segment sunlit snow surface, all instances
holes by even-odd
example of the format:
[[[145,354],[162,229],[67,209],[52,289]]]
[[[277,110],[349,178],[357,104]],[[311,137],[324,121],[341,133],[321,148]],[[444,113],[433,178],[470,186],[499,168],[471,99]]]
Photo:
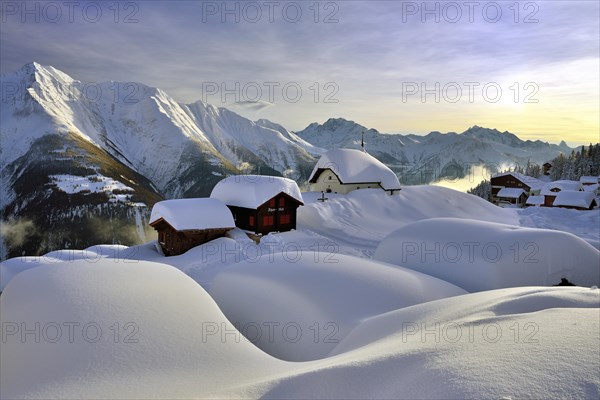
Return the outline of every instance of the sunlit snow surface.
[[[64,174],[58,175],[49,175],[51,184],[55,185],[60,190],[69,194],[82,193],[80,192],[101,193],[103,192],[108,194],[111,201],[117,201],[124,202],[129,201],[134,191],[134,189],[114,179],[99,174],[84,176],[80,176]],[[114,193],[115,190],[119,192]]]
[[[175,257],[162,257],[151,243],[140,246],[97,245],[84,250],[61,250],[39,257],[14,258],[0,264],[2,347],[0,358],[0,394],[1,398],[359,398],[598,398],[600,383],[600,289],[587,287],[548,287],[562,272],[588,286],[597,285],[599,251],[589,244],[599,241],[598,210],[586,211],[543,209],[503,210],[475,197],[440,187],[407,187],[394,197],[372,189],[318,201],[319,194],[303,194],[306,205],[299,209],[298,231],[267,235],[257,245],[240,230]],[[453,264],[453,253],[441,253],[439,262],[427,252],[424,263],[412,253],[403,264],[402,242],[425,243],[425,250],[435,249],[434,244],[475,242],[511,245],[516,243],[538,243],[537,263],[530,270],[524,253],[490,264],[491,252]],[[431,276],[413,269],[423,267],[444,269],[446,275]],[[523,228],[519,225],[570,230],[576,234]],[[532,281],[532,271],[545,272],[548,281]]]

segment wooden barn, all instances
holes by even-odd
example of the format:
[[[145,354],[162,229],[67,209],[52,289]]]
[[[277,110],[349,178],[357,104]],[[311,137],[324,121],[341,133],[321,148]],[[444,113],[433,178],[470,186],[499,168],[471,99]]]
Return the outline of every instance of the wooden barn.
[[[309,181],[311,191],[330,193],[345,194],[358,189],[381,189],[392,195],[401,189],[399,181],[395,173],[384,164],[363,150],[347,149],[332,149],[323,154],[312,171]]]
[[[299,188],[295,181],[286,178],[269,176],[245,175],[239,175],[226,178],[217,183],[211,194],[211,198],[220,200],[227,205],[232,213],[236,226],[241,229],[259,234],[266,234],[270,232],[279,232],[288,231],[296,228],[296,220],[297,208],[304,204]]]
[[[509,188],[522,189],[525,194],[525,199],[530,196],[538,194],[544,184],[545,183],[538,179],[515,172],[507,172],[493,175],[490,180],[491,184],[491,188],[492,202],[497,205],[504,200],[498,198],[498,193],[505,188]]]
[[[194,247],[223,236],[235,226],[232,214],[226,205],[218,200],[205,198],[197,198],[193,199],[182,199],[161,201],[155,204],[151,212],[150,224],[158,233],[158,243],[164,255],[169,256],[179,255]]]

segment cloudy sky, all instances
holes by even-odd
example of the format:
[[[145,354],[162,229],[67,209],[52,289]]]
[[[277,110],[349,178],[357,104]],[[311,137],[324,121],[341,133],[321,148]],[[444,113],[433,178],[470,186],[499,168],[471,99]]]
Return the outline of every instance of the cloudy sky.
[[[30,61],[51,65],[84,82],[134,81],[161,88],[181,102],[203,101],[230,108],[252,119],[267,118],[298,131],[312,122],[323,122],[330,117],[344,117],[384,132],[415,133],[463,131],[473,124],[511,131],[524,138],[580,144],[599,141],[600,78],[599,1],[525,1],[517,3],[513,0],[492,2],[304,1],[212,2],[208,1],[41,2],[1,1],[0,68],[2,73],[12,72]]]

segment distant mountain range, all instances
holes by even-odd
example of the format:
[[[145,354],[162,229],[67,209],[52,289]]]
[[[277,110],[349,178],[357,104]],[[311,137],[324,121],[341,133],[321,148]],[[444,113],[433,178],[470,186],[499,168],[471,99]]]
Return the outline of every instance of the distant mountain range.
[[[427,183],[446,176],[466,174],[471,166],[483,165],[493,172],[511,164],[526,165],[528,161],[535,163],[542,163],[555,157],[561,153],[569,153],[573,150],[563,142],[558,145],[540,141],[523,141],[512,133],[474,126],[460,134],[452,132],[446,133],[432,132],[424,136],[415,135],[385,134],[341,118],[331,118],[323,124],[313,123],[296,135],[320,148],[360,148],[363,136],[366,150],[396,171],[402,184]]]
[[[199,101],[191,104],[179,103],[162,90],[137,83],[106,82],[95,84],[83,83],[52,67],[29,63],[14,73],[2,75],[0,81],[3,89],[0,116],[0,206],[2,221],[2,247],[0,257],[43,253],[56,248],[82,248],[97,243],[131,243],[148,240],[147,222],[148,210],[156,201],[165,198],[207,196],[215,184],[226,175],[244,173],[284,175],[305,183],[320,153],[328,149],[339,147],[359,148],[363,130],[367,150],[398,173],[403,183],[425,183],[449,173],[455,174],[474,164],[484,164],[491,167],[516,163],[541,162],[572,150],[565,144],[554,145],[538,141],[522,141],[513,134],[474,126],[461,134],[433,132],[425,136],[385,134],[341,118],[329,120],[322,125],[314,123],[296,134],[269,120],[252,121],[224,108],[216,107]]]

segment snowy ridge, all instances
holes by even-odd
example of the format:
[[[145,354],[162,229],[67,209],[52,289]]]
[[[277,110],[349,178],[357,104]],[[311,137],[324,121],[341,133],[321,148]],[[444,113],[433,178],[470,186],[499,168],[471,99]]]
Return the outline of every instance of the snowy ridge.
[[[464,166],[475,165],[487,165],[499,170],[504,166],[513,163],[524,165],[529,161],[539,163],[555,157],[561,153],[569,153],[572,149],[563,144],[559,146],[538,141],[522,141],[512,133],[474,126],[460,134],[452,132],[446,133],[432,132],[424,136],[414,135],[384,134],[343,118],[332,118],[322,124],[313,123],[303,130],[295,133],[300,137],[316,146],[326,149],[341,148],[360,149],[363,132],[366,150],[388,165],[409,165],[414,168],[427,166],[431,168],[442,168],[449,163],[456,162]]]
[[[6,165],[25,154],[33,142],[44,135],[73,133],[105,150],[124,163],[150,179],[160,190],[164,190],[189,164],[191,153],[199,153],[213,164],[222,165],[227,161],[242,169],[262,163],[276,171],[297,178],[316,161],[306,149],[314,151],[310,145],[279,126],[266,127],[267,121],[257,124],[228,110],[198,102],[188,105],[179,103],[162,90],[134,82],[107,82],[95,84],[82,83],[53,68],[31,63],[14,73],[3,75],[0,79],[2,85],[17,89],[14,96],[4,96],[2,107],[2,138],[3,146],[0,163]]]

